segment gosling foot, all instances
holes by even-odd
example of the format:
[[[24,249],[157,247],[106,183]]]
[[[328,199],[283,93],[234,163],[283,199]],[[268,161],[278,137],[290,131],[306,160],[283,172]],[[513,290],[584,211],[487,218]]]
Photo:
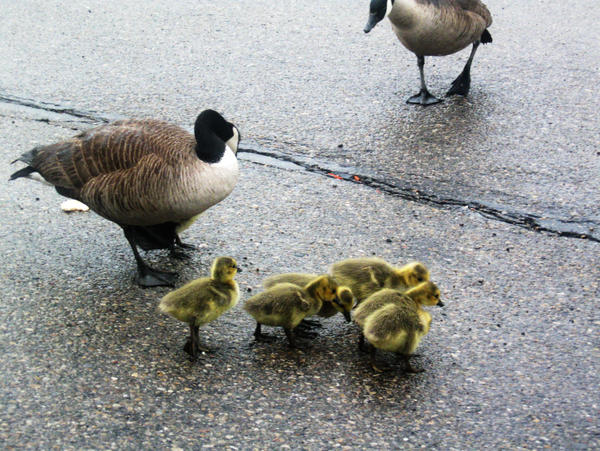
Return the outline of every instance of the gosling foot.
[[[302,328],[298,329],[298,327],[297,327],[293,330],[295,330],[295,336],[302,338],[313,339],[317,337],[318,333]]]
[[[371,346],[365,339],[363,334],[361,333],[359,337],[358,345],[359,351],[364,352],[369,351]]]
[[[297,327],[300,327],[306,329],[318,328],[322,328],[324,326],[317,320],[315,320],[303,319]]]
[[[404,361],[405,371],[408,373],[420,373],[426,371],[423,369],[414,368],[411,364],[410,361],[410,356],[404,356]]]
[[[390,369],[389,367],[385,366],[378,365],[376,361],[376,348],[371,346],[370,351],[370,359],[371,367],[372,367],[374,371],[381,373],[389,371]]]
[[[284,329],[290,348],[295,349],[301,349],[310,347],[311,346],[307,344],[303,344],[303,346],[298,346],[298,344],[296,340],[296,336],[305,338],[307,337],[300,334],[299,335],[297,330],[295,329],[288,329],[284,328]]]
[[[373,370],[379,373],[382,373],[391,371],[391,368],[387,366],[382,366],[373,361],[371,361],[371,366]]]
[[[254,336],[256,341],[271,342],[275,341],[276,337],[264,334],[261,331],[261,324],[259,323],[258,322],[256,328],[254,332]]]
[[[208,353],[213,353],[214,351],[215,350],[196,344],[196,350],[197,352]],[[192,345],[191,338],[190,340],[189,337],[184,346],[184,351],[191,355],[192,353]]]

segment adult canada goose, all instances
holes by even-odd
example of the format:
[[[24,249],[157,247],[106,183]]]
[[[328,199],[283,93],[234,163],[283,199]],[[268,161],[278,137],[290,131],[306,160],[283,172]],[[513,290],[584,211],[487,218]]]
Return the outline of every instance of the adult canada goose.
[[[236,260],[230,257],[217,257],[212,264],[210,276],[194,280],[164,296],[160,301],[159,308],[162,312],[166,313],[183,322],[188,323],[190,330],[190,337],[184,348],[195,360],[199,351],[207,351],[200,346],[198,334],[199,327],[218,318],[226,311],[236,305],[239,297],[239,285],[233,280],[238,269]]]
[[[417,56],[421,86],[420,92],[406,101],[412,104],[430,105],[442,101],[430,94],[426,86],[424,75],[424,56],[441,56],[455,53],[472,44],[471,54],[462,72],[453,82],[447,95],[467,95],[470,87],[470,68],[476,51],[480,43],[486,44],[492,42],[492,38],[487,29],[492,23],[492,17],[486,6],[480,0],[392,0],[392,7],[388,16],[394,32],[403,45]],[[384,18],[388,8],[387,0],[371,0],[369,19],[364,29],[366,34]]]
[[[222,200],[230,194],[238,180],[238,165],[236,154],[240,138],[237,128],[214,110],[206,110],[199,114],[195,122],[194,136],[178,126],[154,119],[122,120],[88,130],[68,140],[45,146],[38,146],[14,160],[26,163],[26,167],[12,174],[10,181],[37,172],[62,195],[83,202],[99,215],[116,223],[122,228],[136,259],[138,272],[136,280],[143,287],[167,285],[172,287],[176,274],[151,269],[140,256],[137,247],[147,250],[181,247],[192,247],[182,243],[179,237],[180,232],[190,226],[199,214]]]

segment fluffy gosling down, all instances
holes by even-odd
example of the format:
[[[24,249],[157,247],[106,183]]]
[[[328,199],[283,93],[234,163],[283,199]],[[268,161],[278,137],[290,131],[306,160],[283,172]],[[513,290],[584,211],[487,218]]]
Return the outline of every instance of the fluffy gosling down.
[[[321,308],[316,315],[320,317],[327,318],[331,317],[338,313],[342,313],[347,322],[351,322],[351,317],[350,313],[354,306],[355,300],[352,292],[348,287],[342,286],[338,286],[337,293],[337,298],[331,303],[327,302],[323,303]],[[316,274],[300,273],[285,273],[268,277],[263,282],[263,286],[268,289],[279,283],[291,283],[298,286],[303,287],[320,276]]]
[[[331,266],[330,273],[339,284],[349,287],[359,304],[372,294],[384,288],[391,288],[405,290],[429,279],[429,271],[421,262],[413,262],[396,269],[381,258],[371,257],[369,258],[356,258],[348,259],[335,263]]]
[[[353,320],[360,328],[364,327],[365,320],[370,315],[387,304],[403,302],[406,297],[410,298],[419,304],[430,305],[435,299],[438,305],[443,306],[443,303],[439,299],[440,290],[435,283],[429,281],[423,282],[411,288],[404,292],[395,289],[385,288],[374,293],[362,302],[353,312]]]
[[[194,280],[164,296],[160,301],[159,308],[162,312],[166,313],[181,321],[188,323],[190,330],[190,338],[183,349],[195,359],[200,351],[208,351],[200,347],[198,333],[199,327],[216,319],[236,304],[239,298],[239,285],[233,280],[238,269],[236,260],[230,257],[219,257],[214,260],[211,270],[211,276]]]
[[[405,364],[405,371],[415,373],[425,370],[413,368],[409,359],[417,347],[420,341],[429,332],[431,321],[431,315],[425,310],[420,307],[424,305],[445,305],[441,302],[439,288],[431,282],[427,282],[421,293],[413,296],[408,296],[398,292],[394,294],[391,290],[377,293],[372,297],[380,297],[380,299],[372,299],[373,303],[385,301],[381,307],[373,311],[364,319],[363,332],[364,336],[371,346],[371,366],[377,371],[381,371],[376,364],[376,349],[393,352],[402,356]]]
[[[292,348],[296,347],[294,330],[303,319],[316,314],[321,310],[323,303],[332,303],[337,297],[338,284],[329,276],[325,275],[311,280],[306,286],[302,287],[289,283],[277,283],[263,292],[253,296],[246,301],[243,308],[256,320],[257,324],[254,335],[257,340],[272,338],[262,334],[261,327],[263,325],[278,327],[282,327]]]

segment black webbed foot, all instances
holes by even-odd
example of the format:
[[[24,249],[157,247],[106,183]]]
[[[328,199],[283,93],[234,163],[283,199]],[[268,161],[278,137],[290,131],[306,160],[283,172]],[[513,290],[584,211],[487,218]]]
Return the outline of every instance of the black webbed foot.
[[[254,336],[256,341],[269,342],[273,342],[277,340],[277,337],[261,333],[259,334],[254,334]]]
[[[191,244],[183,243],[177,234],[175,236],[174,242],[169,246],[170,252],[170,257],[177,259],[182,260],[191,258],[191,255],[187,252],[183,251],[183,249],[192,250],[197,250],[197,247]]]
[[[322,328],[323,326],[319,321],[315,320],[312,320],[304,319],[295,327],[298,329],[302,330],[309,331],[316,328]]]
[[[295,336],[301,338],[313,339],[317,337],[319,333],[313,332],[309,331],[311,330],[296,327],[294,330],[295,332]]]
[[[467,96],[469,92],[470,88],[470,75],[469,71],[463,71],[452,83],[451,87],[446,94],[446,96],[459,95],[463,96]]]
[[[376,349],[375,347],[371,347],[370,352],[370,361],[372,369],[377,372],[381,373],[386,372],[391,370],[391,368],[387,366],[383,366],[377,363],[376,360]]]
[[[190,356],[190,360],[194,361],[197,357],[197,353],[195,349],[191,339],[188,338],[188,339],[184,345],[183,350]]]
[[[358,344],[359,351],[365,352],[370,351],[371,347],[370,343],[368,343],[365,339],[363,334],[361,332],[360,334]]]
[[[276,337],[264,334],[261,331],[261,324],[257,322],[257,325],[253,335],[254,335],[256,341],[272,342],[276,340]]]
[[[405,370],[407,373],[414,373],[414,374],[423,372],[426,370],[422,369],[418,369],[413,367],[410,362],[410,356],[404,356],[404,360]]]
[[[164,286],[174,287],[174,284],[178,273],[155,270],[147,266],[138,266],[138,273],[136,277],[136,282],[141,286],[145,288],[149,287]]]
[[[215,350],[200,345],[196,343],[196,352],[207,353],[207,354],[215,352],[213,351]],[[192,350],[192,345],[191,338],[190,340],[189,337],[184,346],[184,351],[191,355],[193,353]]]
[[[183,243],[178,235],[176,233],[175,238],[175,242],[174,244],[181,248],[186,249],[192,250],[196,250],[198,248],[197,247],[191,244],[185,243]]]
[[[371,362],[371,366],[373,370],[379,373],[381,373],[388,372],[392,370],[392,368],[388,366],[382,366],[381,364],[377,364],[373,359]]]
[[[407,99],[407,103],[412,104],[417,104],[425,106],[436,104],[442,102],[442,100],[430,94],[428,90],[422,89],[419,93]]]
[[[175,259],[180,260],[185,260],[191,258],[191,255],[188,253],[176,248],[174,246],[170,248],[170,256]]]

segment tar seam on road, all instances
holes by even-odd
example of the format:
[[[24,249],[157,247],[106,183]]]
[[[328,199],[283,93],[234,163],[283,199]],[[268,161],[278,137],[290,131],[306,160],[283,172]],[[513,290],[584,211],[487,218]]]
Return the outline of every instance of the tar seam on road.
[[[320,162],[309,158],[299,157],[295,158],[277,151],[263,149],[256,144],[251,147],[238,149],[238,154],[247,154],[251,158],[244,158],[248,161],[285,170],[303,170],[354,183],[359,183],[386,193],[412,202],[444,208],[467,208],[487,218],[534,231],[570,238],[582,239],[600,243],[600,238],[580,229],[600,230],[600,223],[590,219],[571,220],[539,216],[520,211],[501,209],[476,200],[456,199],[440,196],[433,192],[426,192],[407,185],[387,182],[367,174],[360,174],[358,170],[340,166],[334,163]],[[108,115],[62,106],[54,103],[42,102],[15,96],[0,92],[0,103],[11,104],[26,108],[30,108],[67,116],[69,120],[62,122],[87,124],[94,123],[107,123],[122,117]],[[44,118],[32,120],[50,123],[52,119]]]

